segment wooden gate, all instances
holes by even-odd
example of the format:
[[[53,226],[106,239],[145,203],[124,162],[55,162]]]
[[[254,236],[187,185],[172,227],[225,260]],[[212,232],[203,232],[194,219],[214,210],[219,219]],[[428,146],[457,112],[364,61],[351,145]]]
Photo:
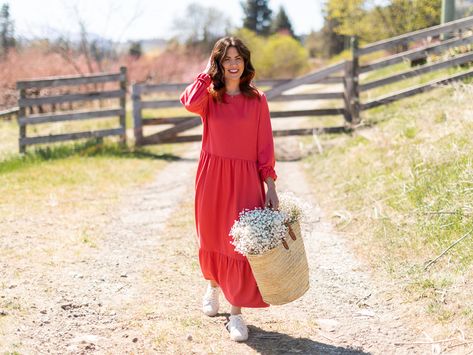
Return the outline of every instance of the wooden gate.
[[[111,136],[118,135],[122,143],[126,143],[126,125],[125,121],[126,105],[126,68],[122,67],[118,73],[83,76],[67,76],[17,82],[17,88],[20,92],[18,116],[18,120],[20,133],[19,138],[19,147],[20,153],[24,153],[28,145],[48,143],[86,138]],[[27,136],[27,126],[31,126],[56,122],[61,122],[104,118],[119,116],[119,127],[110,129],[92,130],[59,134],[51,134],[40,136]],[[79,85],[83,90],[77,93],[71,93],[49,96],[41,95],[41,90],[49,91],[56,90],[60,87],[74,87],[78,89]],[[76,110],[72,103],[83,102],[95,102],[100,101],[99,109],[93,108],[85,110]],[[118,87],[114,89],[99,90],[98,86],[108,82]],[[112,99],[117,100],[119,104],[104,108],[102,101]],[[93,87],[92,91],[87,90],[88,86]]]
[[[202,137],[198,134],[184,135],[179,134],[202,124],[199,116],[179,115],[172,117],[145,117],[144,111],[151,109],[173,109],[182,106],[178,99],[178,94],[184,90],[188,83],[182,84],[165,84],[155,85],[135,84],[132,89],[134,126],[136,144],[141,145],[200,141]],[[269,102],[296,101],[339,100],[339,106],[334,108],[282,111],[271,111],[271,118],[318,116],[341,115],[349,122],[351,121],[350,115],[346,103],[345,91],[296,94],[283,94],[288,90],[309,84],[344,84],[346,81],[344,76],[345,62],[341,62],[319,71],[293,80],[262,80],[255,83],[258,87],[272,87],[265,92]],[[332,127],[297,129],[275,130],[273,135],[281,136],[313,134],[314,130],[326,132],[338,132],[347,130],[347,125]],[[143,129],[147,126],[156,126],[158,125],[172,125],[172,126],[149,135],[145,135]],[[146,100],[144,96],[151,94],[172,97],[160,100],[152,99]]]

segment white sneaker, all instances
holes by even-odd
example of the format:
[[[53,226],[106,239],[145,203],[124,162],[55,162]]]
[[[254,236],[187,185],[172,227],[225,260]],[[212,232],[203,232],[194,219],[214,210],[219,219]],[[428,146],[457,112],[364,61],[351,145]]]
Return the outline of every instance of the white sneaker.
[[[219,308],[219,288],[217,287],[211,287],[209,283],[207,290],[203,298],[202,309],[204,314],[208,316],[213,316],[217,315]]]
[[[239,342],[244,341],[248,339],[248,329],[246,324],[241,314],[237,314],[239,315],[230,315],[229,320],[229,321],[226,326],[229,332],[230,332],[230,336],[231,340]]]

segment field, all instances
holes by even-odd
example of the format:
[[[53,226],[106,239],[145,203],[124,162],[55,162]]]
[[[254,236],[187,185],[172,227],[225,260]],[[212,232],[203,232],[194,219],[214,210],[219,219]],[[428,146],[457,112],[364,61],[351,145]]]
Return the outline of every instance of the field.
[[[428,316],[435,321],[452,327],[473,327],[473,309],[470,301],[473,257],[473,224],[472,220],[473,172],[472,167],[473,147],[471,101],[473,94],[471,84],[465,83],[446,87],[363,113],[363,127],[350,136],[324,137],[324,153],[306,158],[308,173],[322,205],[328,212],[337,230],[348,238],[356,250],[373,268],[378,277],[392,278],[403,292],[404,299],[413,305],[412,312]]]

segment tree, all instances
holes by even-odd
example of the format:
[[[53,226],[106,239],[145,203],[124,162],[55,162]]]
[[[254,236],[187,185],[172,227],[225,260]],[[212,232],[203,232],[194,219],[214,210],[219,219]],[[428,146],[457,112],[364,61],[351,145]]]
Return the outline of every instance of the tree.
[[[300,43],[300,42],[287,35],[276,34],[269,37],[263,49],[263,61],[262,66],[256,69],[261,73],[261,77],[268,78],[291,78],[296,76],[308,67],[308,52]]]
[[[348,37],[355,35],[359,37],[363,42],[372,42],[439,24],[440,18],[441,0],[387,0],[383,1],[381,6],[379,1],[367,0],[328,0],[325,7],[327,15],[326,20],[331,21],[336,25],[332,28],[337,34]]]
[[[339,33],[341,18],[340,13],[333,13],[333,7],[330,7],[327,2],[324,8],[323,7],[324,24],[319,33],[312,33],[308,39],[308,48],[312,55],[318,55],[325,58],[329,58],[343,51],[348,42],[349,36]],[[319,39],[320,43],[316,42]],[[332,0],[332,6],[334,1]]]
[[[374,10],[374,21],[381,25],[383,38],[391,37],[432,26],[436,25],[440,23],[441,4],[441,0],[392,0],[385,6],[376,6]]]
[[[244,12],[243,27],[255,32],[259,35],[263,35],[266,36],[270,34],[271,26],[271,21],[272,11],[268,5],[268,0],[247,0],[246,3],[240,2]]]
[[[328,0],[325,5],[326,19],[328,20],[332,20],[334,25],[333,29],[337,34],[345,36],[353,36],[355,35],[362,38],[367,31],[373,31],[372,28],[366,28],[366,23],[363,21],[366,16],[367,12],[365,8],[366,6],[366,0]]]
[[[11,18],[9,4],[3,4],[0,10],[0,42],[2,54],[6,54],[8,51],[8,49],[14,47],[16,43],[14,36],[14,24]]]
[[[206,7],[196,3],[191,3],[187,8],[183,16],[174,20],[174,26],[177,37],[187,44],[200,45],[206,50],[210,49],[218,38],[223,36],[229,32],[231,27],[231,22],[228,17],[223,14],[220,10],[212,7]]]
[[[297,38],[296,37],[293,30],[291,22],[283,6],[280,6],[279,12],[273,20],[271,26],[271,33],[285,33],[290,34],[293,38]]]
[[[133,41],[130,46],[129,49],[129,55],[137,59],[141,57],[142,55],[142,46],[140,41]]]
[[[308,51],[303,47],[299,41],[285,34],[275,34],[268,37],[259,36],[254,32],[245,28],[241,28],[231,34],[236,36],[242,40],[250,50],[251,54],[251,61],[256,70],[256,79],[283,78],[293,77],[308,68]]]

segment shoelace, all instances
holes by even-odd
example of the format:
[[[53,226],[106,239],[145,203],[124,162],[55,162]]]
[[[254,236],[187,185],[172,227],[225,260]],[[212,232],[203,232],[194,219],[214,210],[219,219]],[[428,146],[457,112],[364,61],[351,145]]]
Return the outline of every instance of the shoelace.
[[[230,320],[227,325],[227,329],[231,330],[230,329],[230,326],[232,326],[237,329],[240,333],[244,331],[246,327],[245,321],[241,315],[235,315],[237,316],[232,316]]]
[[[207,291],[204,297],[204,300],[209,303],[213,304],[217,302],[218,294],[218,288],[213,288],[213,287],[209,290]]]

